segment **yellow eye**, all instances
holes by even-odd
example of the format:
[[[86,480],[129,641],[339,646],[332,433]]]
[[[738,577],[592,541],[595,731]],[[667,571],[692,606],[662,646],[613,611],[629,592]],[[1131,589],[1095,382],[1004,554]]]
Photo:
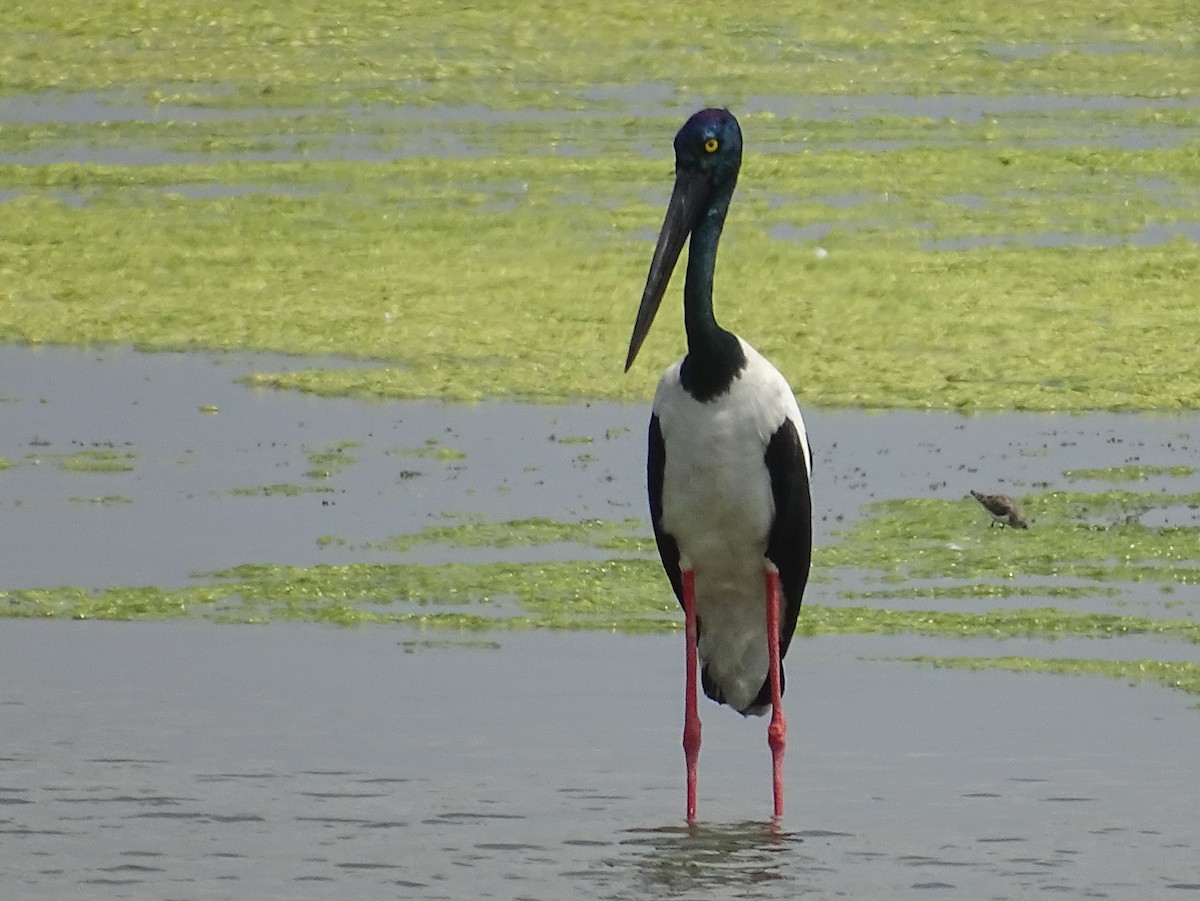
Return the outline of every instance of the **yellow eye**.
[[[705,152],[711,153],[715,152],[719,146],[719,142],[714,138],[709,138],[704,145]]]

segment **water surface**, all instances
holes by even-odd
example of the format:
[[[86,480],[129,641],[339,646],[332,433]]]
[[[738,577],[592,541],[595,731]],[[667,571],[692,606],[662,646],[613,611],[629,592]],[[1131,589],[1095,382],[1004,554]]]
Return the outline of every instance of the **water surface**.
[[[1024,898],[1050,890],[1060,897],[1178,898],[1200,893],[1194,750],[1200,740],[1200,717],[1173,693],[1088,679],[956,673],[862,659],[863,643],[838,639],[799,639],[789,656],[787,814],[777,828],[768,824],[771,774],[764,725],[705,704],[698,827],[683,826],[679,636],[505,634],[494,647],[467,646],[405,629],[342,630],[315,626],[226,627],[197,623],[8,623],[0,634],[0,880],[21,898],[646,898],[943,897]]]
[[[377,403],[244,388],[235,379],[253,371],[364,364],[253,354],[143,354],[120,348],[91,350],[0,346],[0,457],[14,465],[0,471],[0,545],[5,554],[2,588],[187,584],[190,574],[255,562],[301,565],[377,560],[418,561],[515,559],[513,549],[423,547],[403,554],[369,546],[372,542],[469,517],[503,520],[537,517],[565,520],[645,518],[644,457],[648,406],[582,402],[574,405]],[[1018,494],[1049,489],[1078,490],[1065,471],[1097,467],[1194,465],[1200,416],[995,414],[969,417],[943,412],[808,411],[804,413],[814,451],[814,513],[817,544],[826,544],[871,501],[905,497],[962,498],[972,489]],[[63,458],[95,449],[127,455],[128,472],[81,472],[62,468]],[[1187,477],[1139,482],[1139,490],[1200,491],[1200,472]],[[345,466],[331,468],[313,459],[340,447]],[[291,485],[297,494],[271,489]]]
[[[932,669],[890,659],[902,655],[1022,655],[1195,660],[1195,646],[1150,638],[968,641],[900,635],[797,638],[788,657],[787,817],[772,826],[765,726],[705,702],[699,825],[682,824],[681,637],[575,633],[473,634],[394,627],[352,629],[286,624],[5,622],[0,623],[0,878],[20,898],[561,898],[1026,897],[1048,890],[1067,897],[1174,898],[1200,894],[1200,803],[1194,778],[1200,719],[1188,695],[1114,680]],[[250,391],[233,379],[258,367],[310,366],[312,360],[0,347],[0,458],[0,539],[5,586],[187,584],[190,573],[250,561],[519,559],[519,549],[435,547],[388,553],[365,543],[444,521],[447,513],[498,519],[538,515],[563,519],[643,517],[644,407],[385,404]],[[826,543],[871,500],[916,496],[956,498],[977,485],[1016,491],[1075,485],[1063,473],[1090,467],[1175,465],[1194,459],[1195,417],[888,414],[812,411],[818,543]],[[94,448],[129,454],[129,472],[71,472],[61,459]],[[314,454],[340,444],[351,461],[312,476]],[[318,489],[289,495],[231,490],[279,483]],[[830,604],[844,583],[815,582],[809,600]],[[1188,488],[1196,477],[1150,479],[1149,488]],[[404,451],[450,448],[446,457]]]

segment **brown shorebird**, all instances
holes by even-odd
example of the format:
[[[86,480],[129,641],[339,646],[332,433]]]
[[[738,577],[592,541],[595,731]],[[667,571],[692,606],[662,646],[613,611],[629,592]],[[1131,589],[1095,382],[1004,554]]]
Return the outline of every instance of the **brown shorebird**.
[[[992,518],[991,527],[1000,522],[1002,527],[1006,525],[1027,530],[1028,524],[1018,503],[1011,497],[1003,494],[987,495],[971,490],[970,494],[988,511]]]

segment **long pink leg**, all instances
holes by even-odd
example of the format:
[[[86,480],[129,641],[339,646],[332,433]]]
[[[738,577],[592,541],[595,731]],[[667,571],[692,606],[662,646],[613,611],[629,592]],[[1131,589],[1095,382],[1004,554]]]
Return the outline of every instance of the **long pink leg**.
[[[687,822],[694,822],[696,817],[696,771],[701,742],[701,726],[697,710],[697,631],[695,603],[694,572],[689,569],[682,572],[683,602],[685,617],[686,655],[685,716],[683,735],[683,744],[686,766],[687,806]]]
[[[767,600],[766,623],[768,642],[768,656],[769,678],[772,706],[772,716],[768,729],[768,742],[772,752],[774,812],[776,819],[783,816],[783,756],[786,744],[786,722],[783,712],[781,698],[780,627],[779,623],[781,592],[779,573],[774,567],[770,567],[766,575],[766,596]]]

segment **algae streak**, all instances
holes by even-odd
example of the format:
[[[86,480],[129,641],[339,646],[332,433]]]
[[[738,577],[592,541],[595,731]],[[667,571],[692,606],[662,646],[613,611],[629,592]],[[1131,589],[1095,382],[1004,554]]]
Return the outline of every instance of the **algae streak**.
[[[587,93],[597,86],[614,89],[639,81],[679,81],[696,93],[741,98],[752,92],[817,93],[968,91],[983,83],[1002,93],[1038,93],[1055,89],[1083,93],[1169,96],[1191,92],[1200,81],[1194,9],[1176,0],[1107,3],[1101,14],[1088,0],[1062,0],[1049,11],[970,0],[950,5],[901,0],[838,8],[805,2],[781,12],[773,6],[743,8],[712,0],[667,7],[651,21],[643,5],[627,0],[605,3],[602,15],[580,15],[579,9],[520,0],[494,8],[424,0],[400,8],[370,0],[347,0],[323,6],[285,4],[281,0],[220,6],[195,0],[138,6],[136,17],[124,6],[63,0],[54,4],[19,4],[5,14],[9,40],[0,58],[0,82],[8,91],[130,89],[163,100],[194,99],[234,106],[304,107],[317,101],[482,104],[528,107],[603,103],[604,93]],[[212,84],[229,86],[212,98]]]
[[[993,669],[1006,671],[1079,675],[1095,675],[1126,680],[1131,684],[1142,682],[1152,682],[1194,694],[1200,694],[1200,664],[1184,662],[1167,662],[1152,660],[1127,661],[1059,658],[1049,659],[1022,657],[912,657],[899,659],[941,667],[976,671]]]

